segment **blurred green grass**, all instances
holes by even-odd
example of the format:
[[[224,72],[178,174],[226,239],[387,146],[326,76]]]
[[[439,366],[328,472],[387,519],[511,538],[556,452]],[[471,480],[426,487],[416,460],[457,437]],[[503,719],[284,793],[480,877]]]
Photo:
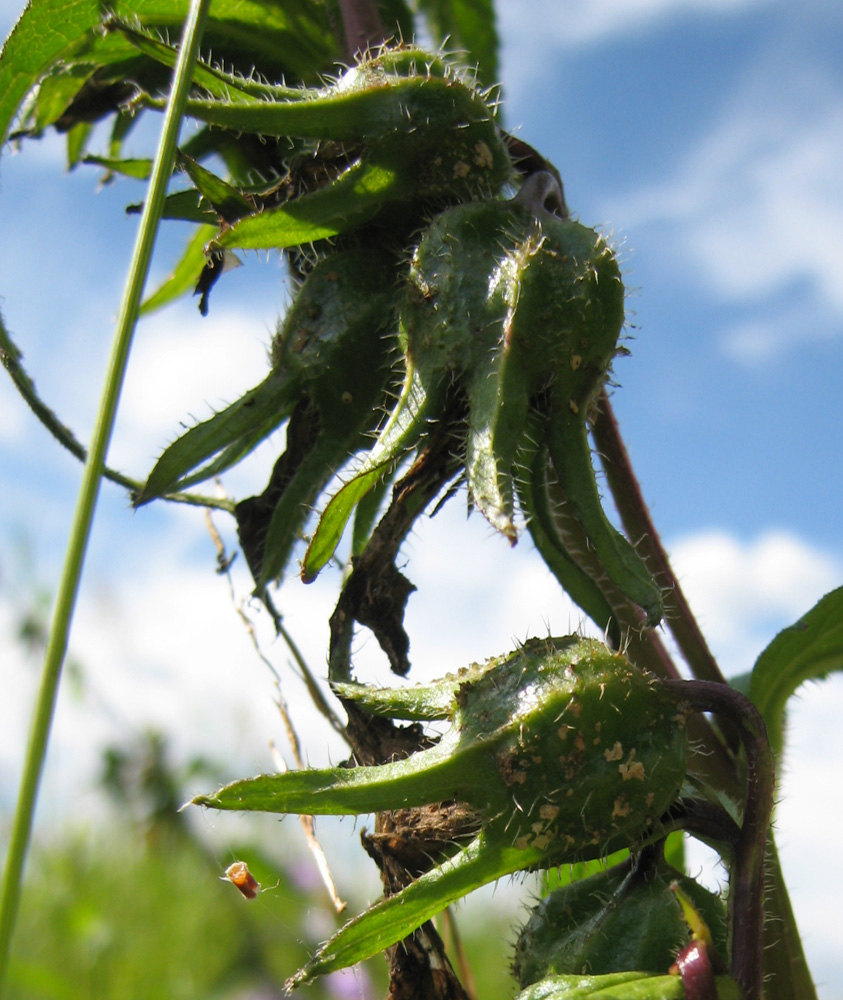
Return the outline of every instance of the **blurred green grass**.
[[[262,884],[275,887],[249,903],[232,886],[220,881],[221,868],[189,838],[169,830],[152,840],[119,825],[93,834],[73,833],[33,852],[13,948],[8,997],[90,1000],[221,998],[281,997],[284,980],[304,962],[314,944],[306,932],[314,909],[330,907],[326,900],[318,903],[277,873],[254,849],[239,853]],[[326,980],[301,995],[315,999],[382,994],[386,975],[372,962],[372,969],[357,973],[358,990]]]
[[[319,885],[312,894],[300,887],[257,849],[242,848],[237,853],[264,886],[256,901],[245,901],[233,886],[219,879],[223,869],[193,838],[171,829],[149,836],[118,822],[95,831],[73,831],[33,850],[12,952],[7,1000],[173,1000],[266,1000],[283,997],[283,981],[305,962],[327,924],[335,920],[324,890]],[[467,914],[458,909],[459,933],[473,974],[476,997],[486,1000],[510,998],[516,990],[507,970],[513,935],[508,923],[521,921],[523,913],[508,914],[493,907],[488,916],[474,908]],[[368,1000],[386,995],[386,962],[376,957],[360,968],[339,973],[298,991],[302,1000]]]

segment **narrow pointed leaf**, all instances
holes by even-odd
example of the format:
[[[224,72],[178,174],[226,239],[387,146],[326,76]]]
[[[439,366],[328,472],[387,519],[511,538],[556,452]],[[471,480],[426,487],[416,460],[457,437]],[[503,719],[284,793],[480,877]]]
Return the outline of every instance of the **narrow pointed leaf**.
[[[350,921],[319,950],[316,954],[287,984],[287,989],[293,989],[319,976],[351,966],[402,940],[425,922],[474,889],[520,869],[540,859],[540,852],[502,848],[488,844],[482,832],[471,844],[430,871],[426,872],[399,893],[380,901]]]
[[[106,157],[90,154],[82,159],[82,163],[101,166],[111,174],[115,173],[132,179],[147,180],[151,172],[152,161],[148,159],[126,159]]]
[[[177,491],[187,484],[194,483],[220,472],[237,461],[253,448],[285,419],[293,402],[294,388],[286,378],[273,373],[269,378],[208,420],[194,426],[167,448],[154,467],[135,504],[139,506],[165,494]],[[226,457],[222,462],[211,463],[192,476],[188,474],[222,451]]]
[[[95,67],[88,65],[79,66],[61,67],[44,78],[40,83],[35,101],[33,125],[37,135],[59,118],[86,82],[95,71]]]
[[[661,619],[663,612],[661,591],[645,564],[632,545],[608,520],[602,506],[594,474],[585,420],[582,415],[559,413],[549,422],[548,445],[551,457],[562,488],[577,519],[581,524],[608,576],[628,598],[644,610],[650,623],[655,624]]]
[[[166,197],[162,214],[163,219],[205,224],[215,223],[214,232],[218,230],[219,215],[202,198],[198,191],[191,189],[175,192]],[[143,208],[143,202],[127,206],[127,214],[139,214]]]
[[[253,214],[254,206],[236,188],[202,166],[186,154],[180,153],[177,158],[178,165],[185,171],[200,194],[226,222],[233,222],[245,215]]]
[[[519,993],[516,1000],[685,1000],[685,991],[679,976],[664,975],[658,976],[643,972],[623,972],[596,976],[578,975],[549,976]]]
[[[325,5],[307,0],[287,0],[283,3],[268,3],[263,0],[214,0],[203,39],[203,52],[211,50],[219,60],[247,75],[254,69],[257,75],[268,79],[295,78],[316,81],[319,75],[332,67],[340,53]],[[124,16],[137,15],[142,26],[172,34],[184,17],[188,5],[182,0],[131,0],[131,3],[113,5]]]
[[[264,588],[270,581],[279,579],[288,563],[294,545],[299,540],[305,523],[312,512],[313,506],[338,467],[346,461],[357,443],[357,427],[348,437],[335,435],[323,432],[312,450],[307,454],[285,489],[272,515],[266,534],[260,577],[257,583],[257,592],[262,593]]]
[[[206,91],[210,96],[229,102],[248,102],[255,98],[278,100],[301,100],[306,98],[309,92],[301,88],[267,85],[255,80],[246,79],[200,62],[195,66],[193,74],[193,86]],[[108,20],[109,29],[118,31],[138,51],[167,67],[174,67],[179,52],[174,46],[168,45],[135,24],[131,24],[115,17]]]
[[[515,479],[522,510],[530,512],[527,529],[539,553],[563,589],[580,608],[605,632],[613,619],[611,608],[596,582],[584,572],[568,550],[555,521],[548,493],[547,448],[531,443],[538,428],[534,428],[524,436],[527,442],[520,457],[520,464]]]
[[[441,799],[443,786],[454,769],[449,757],[459,736],[454,731],[432,748],[415,754],[410,758],[371,767],[303,769],[261,776],[231,783],[210,795],[199,795],[192,800],[193,804],[224,810],[272,812],[282,814],[296,813],[308,815],[352,815],[424,805]]]
[[[352,532],[351,551],[352,556],[357,556],[362,553],[372,535],[376,522],[387,495],[393,483],[398,469],[397,465],[391,471],[383,476],[358,503],[355,510]]]
[[[236,249],[263,249],[292,247],[331,237],[350,230],[370,220],[387,201],[404,193],[394,174],[376,166],[359,164],[348,170],[332,184],[273,209],[248,216],[222,233],[215,242],[218,247]]]
[[[622,972],[598,976],[578,975],[567,975],[551,976],[529,987],[517,995],[515,1000],[686,1000],[686,992],[679,975],[654,975],[642,972]],[[716,1000],[742,1000],[742,993],[736,982],[728,976],[719,976],[715,978]]]
[[[80,121],[67,132],[66,148],[67,152],[67,166],[70,171],[80,163],[86,151],[88,141],[93,131],[93,126],[90,122]]]
[[[333,496],[321,516],[315,533],[307,550],[302,566],[302,578],[305,583],[312,582],[332,557],[339,543],[346,526],[357,504],[387,471],[390,463],[386,462],[356,476]]]
[[[406,373],[402,392],[388,421],[357,473],[332,497],[321,516],[302,563],[302,580],[306,583],[312,582],[332,557],[341,539],[346,526],[360,500],[385,476],[394,470],[394,466],[418,440],[423,431],[430,407],[435,406],[419,380],[413,368]]]

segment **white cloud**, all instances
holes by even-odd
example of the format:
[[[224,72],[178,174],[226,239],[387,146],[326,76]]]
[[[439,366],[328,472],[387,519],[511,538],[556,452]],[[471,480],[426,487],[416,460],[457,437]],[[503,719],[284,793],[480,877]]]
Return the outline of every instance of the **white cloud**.
[[[687,152],[672,178],[658,178],[651,186],[619,198],[612,212],[628,229],[649,224],[669,227],[667,239],[678,246],[677,268],[697,268],[710,287],[723,298],[735,302],[754,302],[802,282],[811,295],[839,320],[843,315],[843,292],[839,278],[843,262],[843,197],[839,183],[839,151],[843,146],[843,115],[834,96],[838,88],[818,70],[789,74],[786,87],[781,86],[777,62],[786,58],[785,51],[776,50],[755,66],[719,121]],[[757,329],[745,333],[743,347],[758,351],[762,341],[781,340],[782,333]],[[811,324],[794,319],[791,340],[809,337]]]
[[[768,0],[560,0],[534,0],[528,5],[502,3],[498,5],[499,30],[503,39],[516,39],[528,35],[535,40],[537,27],[544,40],[558,47],[600,42],[613,38],[651,29],[670,18],[699,14],[717,17],[737,12],[763,4]]]
[[[86,582],[70,646],[85,667],[85,697],[75,699],[66,686],[59,703],[41,815],[48,822],[79,803],[93,777],[102,745],[154,724],[170,733],[178,757],[204,750],[244,774],[272,764],[267,742],[272,738],[287,752],[273,699],[272,677],[255,653],[227,593],[226,583],[212,573],[213,551],[209,542],[207,568],[186,563],[186,554],[203,530],[200,513],[179,510],[154,543],[117,552],[112,580]],[[492,534],[479,515],[465,521],[464,495],[453,500],[436,518],[424,520],[404,548],[407,574],[419,588],[408,607],[414,679],[427,679],[476,659],[503,652],[528,635],[569,632],[578,626],[579,616],[562,595],[525,538],[513,551]],[[723,532],[709,532],[678,540],[670,548],[674,564],[706,634],[730,674],[745,668],[776,631],[805,611],[824,592],[839,583],[841,566],[797,537],[779,531],[744,543]],[[808,931],[809,958],[816,954],[821,977],[833,962],[833,921],[827,924],[828,877],[815,860],[826,854],[837,819],[826,789],[833,787],[840,753],[835,722],[843,706],[841,684],[831,681],[819,689],[807,689],[793,713],[788,769],[780,786],[779,835],[796,913]],[[0,636],[5,695],[0,705],[1,801],[10,802],[12,775],[17,775],[34,688],[34,671],[24,667],[9,640],[12,621],[9,605],[0,602]],[[337,576],[329,571],[307,588],[294,578],[279,592],[278,604],[313,670],[324,675],[328,619],[336,599]],[[284,688],[311,764],[341,759],[344,748],[310,705],[304,689],[287,667],[288,655],[258,615],[261,646],[282,673]],[[201,815],[204,830],[222,857],[244,819]],[[371,639],[360,636],[357,646],[361,673],[393,684]],[[324,826],[334,859],[349,845],[349,827]],[[249,592],[242,564],[235,564],[240,594]]]
[[[141,322],[137,331],[120,407],[111,458],[118,466],[146,468],[151,459],[182,432],[182,425],[204,420],[262,381],[268,373],[267,349],[272,335],[265,318],[245,310],[215,309],[204,319],[199,316],[193,302],[188,300]]]
[[[842,748],[839,723],[843,708],[843,683],[838,676],[819,684],[803,686],[789,705],[785,760],[777,775],[776,840],[786,881],[809,964],[824,1000],[838,999],[839,946],[833,902],[839,894],[840,881],[823,860],[834,856],[842,814],[838,794]],[[670,546],[671,561],[711,648],[728,676],[750,669],[756,656],[778,631],[806,612],[822,595],[840,584],[843,566],[793,535],[774,531],[745,543],[723,532],[712,531],[680,540]],[[722,867],[707,847],[691,840],[687,857],[691,872],[713,887],[723,886],[726,877]]]
[[[48,815],[65,810],[92,781],[101,748],[109,742],[121,742],[151,726],[168,734],[178,760],[199,752],[244,773],[273,766],[268,743],[273,738],[290,759],[275,701],[273,674],[260,660],[229,596],[226,581],[213,574],[213,549],[209,539],[207,566],[190,568],[184,564],[185,532],[173,532],[144,553],[128,560],[119,580],[88,581],[82,590],[70,642],[70,655],[80,662],[83,674],[82,696],[74,695],[65,677],[52,737],[45,798]],[[19,772],[39,662],[27,666],[11,639],[15,615],[7,603],[0,603],[0,622],[3,626],[4,695],[1,720],[0,758],[3,762],[2,799],[9,800],[11,775]],[[290,656],[270,632],[266,618],[255,612],[263,650],[283,676],[283,689],[302,732],[312,735],[306,749],[318,764],[341,755],[343,746],[309,704],[301,683],[286,666]],[[317,590],[307,592],[312,602],[282,602],[289,626],[316,672],[324,673],[324,652],[331,601]],[[248,597],[248,588],[240,577],[240,597]]]
[[[832,558],[787,532],[768,532],[749,542],[743,542],[723,531],[710,531],[679,540],[669,546],[671,562],[692,608],[711,647],[726,673],[730,676],[750,669],[756,657],[780,629],[790,624],[807,611],[822,596],[841,582],[843,568]]]

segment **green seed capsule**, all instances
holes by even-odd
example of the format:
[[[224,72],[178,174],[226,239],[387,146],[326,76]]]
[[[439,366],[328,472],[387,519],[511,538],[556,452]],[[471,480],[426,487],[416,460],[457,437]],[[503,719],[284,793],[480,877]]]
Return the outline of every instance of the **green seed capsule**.
[[[405,806],[451,798],[470,803],[484,814],[490,837],[519,850],[532,850],[567,861],[599,857],[620,839],[627,843],[656,820],[672,802],[684,778],[686,745],[683,714],[656,679],[632,666],[622,654],[610,651],[599,641],[571,637],[553,640],[530,640],[514,653],[487,661],[428,686],[376,690],[358,684],[336,684],[335,692],[375,714],[408,719],[451,719],[452,728],[435,748],[413,756],[400,770],[408,775]]]
[[[595,231],[544,210],[530,197],[536,184],[531,177],[516,200],[467,203],[443,212],[426,231],[411,263],[409,297],[401,315],[410,363],[430,400],[438,400],[449,381],[461,381],[468,396],[470,412],[466,451],[466,471],[472,500],[498,530],[514,540],[512,466],[533,399],[546,389],[584,419],[593,396],[602,384],[616,349],[624,317],[624,290],[616,260],[607,244]]]
[[[275,376],[297,385],[299,392],[311,398],[318,408],[323,428],[330,432],[340,432],[368,417],[372,419],[389,370],[389,356],[395,345],[388,336],[395,324],[394,296],[397,282],[393,257],[384,251],[368,249],[356,249],[334,254],[322,260],[307,278],[287,313],[272,343],[271,362]]]
[[[396,214],[429,198],[439,204],[495,195],[512,177],[512,163],[489,97],[436,56],[418,49],[398,47],[364,57],[335,82],[322,88],[291,94],[288,88],[267,87],[250,94],[233,85],[234,100],[217,97],[188,101],[187,113],[199,120],[235,131],[343,143],[349,150],[349,167],[323,188],[241,219],[220,233],[216,245],[225,248],[289,247],[350,231],[381,213],[393,229]]]
[[[405,387],[387,422],[356,476],[329,502],[303,562],[303,578],[312,580],[333,552],[355,503],[399,457],[418,442],[443,411],[446,392],[457,385],[469,403],[464,464],[470,499],[495,528],[514,543],[518,537],[514,519],[514,470],[529,424],[547,449],[564,493],[607,577],[655,623],[661,618],[661,592],[632,545],[606,520],[591,463],[587,427],[588,411],[610,368],[624,321],[624,290],[617,262],[606,241],[594,231],[545,209],[545,200],[555,195],[561,205],[559,184],[548,171],[530,176],[514,200],[470,202],[443,211],[426,230],[412,258],[400,322],[405,352]]]
[[[684,712],[674,693],[596,640],[570,638],[529,641],[514,652],[424,687],[374,691],[363,685],[337,684],[336,692],[374,713],[394,718],[450,719],[451,727],[434,747],[380,766],[296,771],[238,782],[194,802],[216,808],[327,814],[349,814],[409,808],[447,801],[463,802],[477,811],[479,830],[475,839],[409,885],[348,923],[296,977],[296,983],[356,962],[396,942],[467,891],[512,872],[596,857],[653,835],[660,817],[676,797],[684,779],[687,744]]]

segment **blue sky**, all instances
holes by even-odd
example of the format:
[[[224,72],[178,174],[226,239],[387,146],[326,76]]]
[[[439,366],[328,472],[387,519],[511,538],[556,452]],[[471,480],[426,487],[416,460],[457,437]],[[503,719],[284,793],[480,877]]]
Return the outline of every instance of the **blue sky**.
[[[499,5],[506,122],[559,166],[572,210],[618,243],[627,284],[632,356],[617,362],[614,405],[646,497],[713,648],[730,675],[747,669],[770,638],[843,579],[840,371],[843,367],[843,6],[823,0],[794,3],[753,0],[528,0]],[[84,789],[100,742],[150,721],[171,729],[178,749],[225,747],[235,767],[268,767],[267,740],[280,737],[269,677],[250,649],[224,583],[212,573],[214,554],[199,512],[154,506],[133,515],[119,489],[104,487],[72,647],[85,665],[86,691],[61,696],[43,822],[63,808],[58,790],[67,779]],[[44,397],[83,439],[90,430],[135,226],[121,211],[142,190],[125,183],[98,191],[94,172],[62,173],[62,144],[46,139],[0,161],[0,308]],[[262,379],[271,331],[289,296],[279,261],[251,256],[218,287],[205,321],[191,301],[146,320],[140,326],[111,456],[111,463],[141,477],[188,413],[200,417]],[[503,651],[528,634],[568,631],[579,624],[525,540],[513,553],[456,499],[442,516],[422,525],[405,547],[409,575],[419,587],[408,618],[419,677]],[[31,586],[55,587],[80,472],[30,417],[8,382],[0,385],[0,665],[6,694],[0,713],[0,806],[11,802],[36,671],[8,640],[15,612]],[[782,778],[778,836],[808,950],[825,1000],[843,995],[835,974],[836,933],[827,873],[812,861],[837,848],[839,809],[824,790],[837,785],[843,681],[805,690],[791,719],[791,761]],[[338,582],[327,577],[308,590],[293,581],[283,588],[279,603],[316,669],[324,662],[326,624]],[[274,440],[225,481],[233,496],[260,487],[280,443]],[[166,275],[184,233],[173,225],[162,234],[152,282]],[[315,762],[342,750],[305,715]],[[383,668],[363,636],[359,656],[374,674]],[[0,29],[11,25],[18,5],[0,0]],[[237,575],[238,597],[249,593],[245,577]],[[281,668],[284,650],[266,645]],[[301,689],[284,677],[292,702]]]

